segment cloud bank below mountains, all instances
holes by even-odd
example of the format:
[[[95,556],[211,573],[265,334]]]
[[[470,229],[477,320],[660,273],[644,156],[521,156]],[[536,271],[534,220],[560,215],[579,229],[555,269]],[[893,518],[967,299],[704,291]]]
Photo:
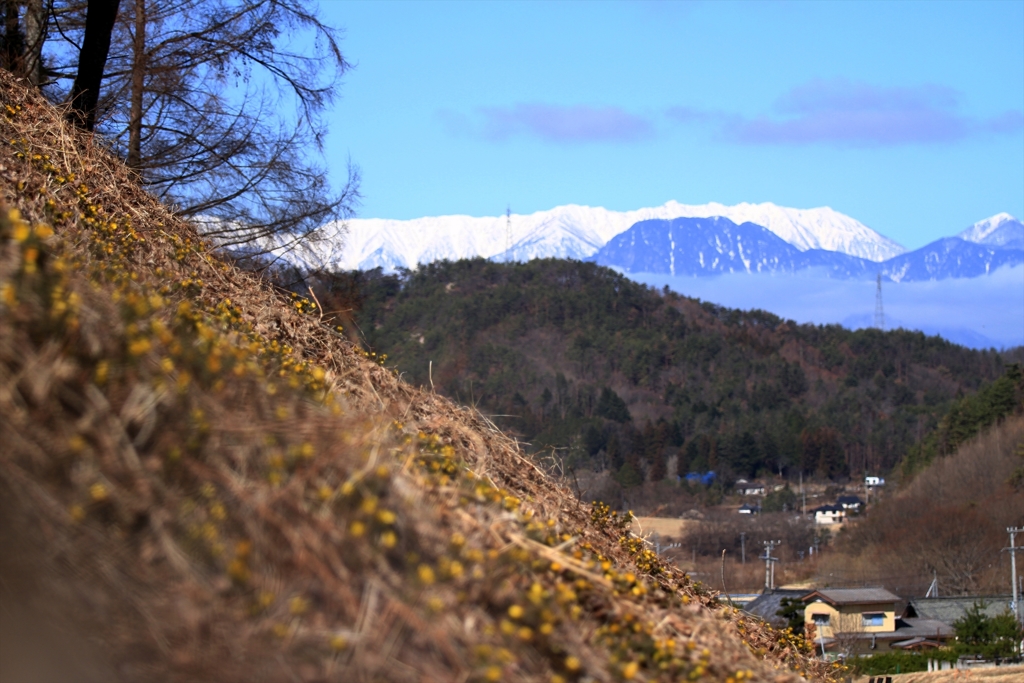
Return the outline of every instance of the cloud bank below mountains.
[[[902,327],[940,335],[951,341],[974,348],[1005,348],[1024,345],[1024,266],[999,269],[991,275],[968,279],[952,279],[883,285],[883,303],[888,329]],[[712,277],[674,277],[664,274],[634,273],[626,277],[660,289],[666,285],[678,293],[729,307],[744,309],[761,309],[800,323],[837,324],[856,329],[873,325],[876,291],[874,282],[834,279],[813,273],[786,275],[753,275],[741,273]]]

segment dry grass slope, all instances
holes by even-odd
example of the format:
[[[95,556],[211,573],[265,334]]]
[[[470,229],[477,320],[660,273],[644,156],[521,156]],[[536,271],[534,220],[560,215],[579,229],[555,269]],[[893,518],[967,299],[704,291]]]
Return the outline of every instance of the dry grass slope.
[[[608,509],[583,503],[535,468],[510,440],[472,411],[406,385],[322,322],[315,302],[290,298],[218,258],[190,227],[137,187],[121,164],[64,123],[59,111],[0,72],[0,435],[0,679],[9,680],[483,681],[754,680],[831,679],[838,672],[814,661],[794,638],[744,620],[671,566],[665,566]]]

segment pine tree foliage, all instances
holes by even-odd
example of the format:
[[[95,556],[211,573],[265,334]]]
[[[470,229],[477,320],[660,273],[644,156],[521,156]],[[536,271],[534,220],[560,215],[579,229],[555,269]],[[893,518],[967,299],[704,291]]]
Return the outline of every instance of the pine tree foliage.
[[[994,351],[975,351],[913,331],[850,330],[837,326],[798,325],[762,311],[738,311],[648,289],[596,264],[551,259],[502,265],[479,259],[426,265],[390,276],[377,271],[323,276],[313,283],[326,309],[347,312],[373,350],[386,353],[408,380],[425,385],[432,379],[437,390],[478,407],[539,451],[579,443],[580,465],[620,473],[622,481],[651,480],[713,470],[727,478],[772,473],[839,478],[887,473],[922,444],[956,402],[958,391],[969,397],[1003,374],[1004,356]]]

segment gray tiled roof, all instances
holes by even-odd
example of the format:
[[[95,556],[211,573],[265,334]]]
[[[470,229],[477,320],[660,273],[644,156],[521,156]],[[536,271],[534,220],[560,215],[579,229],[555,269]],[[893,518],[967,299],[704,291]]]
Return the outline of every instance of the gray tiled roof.
[[[895,603],[901,599],[884,588],[826,588],[807,593],[803,596],[805,600],[820,596],[824,601],[834,604],[862,604]]]
[[[902,638],[920,637],[931,638],[945,638],[952,637],[955,633],[952,626],[944,622],[939,620],[920,618],[904,618],[897,621],[897,634]]]
[[[775,614],[781,607],[781,602],[784,598],[799,599],[808,593],[806,589],[793,590],[785,589],[777,589],[770,592],[765,592],[743,607],[744,611],[776,627],[785,627],[787,623],[786,619]]]
[[[905,640],[917,637],[942,640],[948,639],[954,636],[954,629],[947,624],[939,621],[924,619],[910,619],[905,618],[896,620],[896,631],[880,632],[859,632],[845,633],[844,637],[864,640],[873,639],[886,641],[896,639]]]
[[[997,616],[1007,609],[1012,597],[1008,596],[956,597],[920,598],[911,599],[907,609],[907,614],[913,614],[921,618],[937,620],[951,625],[964,616],[969,609],[977,602],[983,606],[983,612],[990,617]]]

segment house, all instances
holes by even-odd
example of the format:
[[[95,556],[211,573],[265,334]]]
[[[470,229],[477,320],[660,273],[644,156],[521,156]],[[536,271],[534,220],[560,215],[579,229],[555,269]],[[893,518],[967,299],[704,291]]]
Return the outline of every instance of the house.
[[[802,600],[808,604],[805,608],[805,627],[814,633],[814,643],[817,648],[846,656],[869,654],[897,649],[927,649],[941,646],[954,637],[953,627],[939,620],[897,616],[897,607],[901,598],[882,588],[837,589],[829,588],[814,591],[803,596]]]
[[[842,507],[838,505],[824,505],[812,510],[816,524],[835,524],[842,523],[846,517],[846,510]]]
[[[749,515],[758,514],[761,510],[760,506],[747,504],[743,504],[737,511],[741,514],[745,514]]]
[[[742,495],[749,496],[754,495],[763,496],[766,492],[766,488],[763,484],[756,482],[748,482],[741,480],[736,482],[735,487],[736,492]]]
[[[880,477],[874,476],[865,476],[865,486],[868,488],[880,487],[885,485],[885,479]]]
[[[926,619],[938,621],[948,624],[952,624],[965,616],[967,612],[977,603],[981,607],[981,611],[988,617],[998,616],[1008,609],[1013,599],[1010,595],[996,595],[994,596],[968,596],[925,598],[914,598],[909,600],[903,612],[903,617],[908,618]]]
[[[859,497],[852,495],[846,495],[837,497],[836,505],[840,506],[850,514],[855,514],[860,512],[864,506],[864,502]]]
[[[788,625],[788,620],[777,613],[783,608],[782,601],[786,599],[793,600],[800,600],[807,592],[807,589],[784,589],[766,590],[744,606],[742,610],[779,629],[785,629]]]

